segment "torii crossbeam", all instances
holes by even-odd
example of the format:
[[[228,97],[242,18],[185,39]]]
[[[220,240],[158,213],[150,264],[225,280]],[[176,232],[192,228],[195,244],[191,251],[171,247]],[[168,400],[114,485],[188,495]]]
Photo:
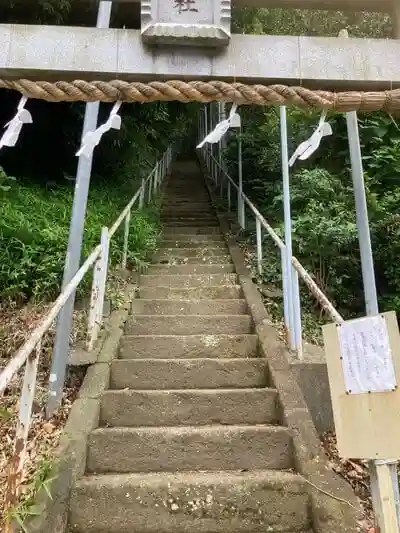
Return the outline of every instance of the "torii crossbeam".
[[[231,0],[142,0],[140,4],[142,30],[108,29],[52,26],[0,25],[0,77],[4,80],[26,79],[43,81],[98,80],[104,81],[113,80],[147,82],[159,80],[217,80],[250,84],[280,84],[333,91],[356,90],[370,91],[400,88],[400,40],[358,39],[256,35],[230,35]],[[234,0],[232,5],[266,7],[299,7],[362,10],[383,10],[391,12],[396,35],[400,13],[399,3],[394,0],[293,0]],[[139,0],[113,0],[117,2],[137,4]]]
[[[400,40],[356,39],[343,40],[338,38],[243,35],[232,35],[228,45],[218,50],[207,48],[172,45],[168,47],[151,47],[144,44],[140,30],[82,28],[80,27],[0,25],[0,77],[9,79],[24,78],[43,80],[99,79],[104,81],[114,79],[142,82],[167,79],[240,81],[247,84],[264,83],[279,83],[331,90],[384,90],[400,87]]]

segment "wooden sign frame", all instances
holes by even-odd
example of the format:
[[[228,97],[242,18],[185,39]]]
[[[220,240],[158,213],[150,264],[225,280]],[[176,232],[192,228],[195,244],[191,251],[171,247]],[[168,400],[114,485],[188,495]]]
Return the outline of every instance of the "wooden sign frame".
[[[378,392],[358,394],[346,394],[344,377],[341,360],[339,333],[340,325],[330,324],[323,327],[323,332],[326,358],[338,448],[341,457],[348,458],[379,460],[398,459],[400,455],[400,388],[387,392]],[[385,320],[387,327],[397,383],[400,384],[400,335],[395,311],[380,314]]]

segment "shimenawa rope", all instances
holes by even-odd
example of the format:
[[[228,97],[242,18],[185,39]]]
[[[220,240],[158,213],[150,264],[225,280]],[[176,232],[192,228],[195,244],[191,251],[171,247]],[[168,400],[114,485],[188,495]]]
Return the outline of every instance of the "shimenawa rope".
[[[273,105],[293,105],[304,108],[330,109],[342,112],[355,111],[376,111],[383,110],[394,114],[400,111],[400,89],[375,92],[333,92],[309,89],[302,87],[290,87],[283,85],[248,85],[240,83],[228,83],[221,81],[194,81],[188,82],[177,80],[144,83],[115,80],[109,82],[76,80],[71,82],[61,81],[57,82],[35,81],[25,79],[15,80],[0,79],[0,88],[10,89],[18,91],[28,98],[45,100],[51,102],[91,102],[95,101],[110,102],[116,101],[149,103],[159,101],[201,102],[222,101],[240,104]]]

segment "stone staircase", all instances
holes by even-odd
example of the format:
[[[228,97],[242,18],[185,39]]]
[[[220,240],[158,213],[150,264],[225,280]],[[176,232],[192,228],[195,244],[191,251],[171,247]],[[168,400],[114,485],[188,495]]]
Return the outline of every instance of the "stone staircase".
[[[87,455],[86,475],[76,483],[72,493],[70,509],[70,529],[79,533],[195,533],[241,532],[304,533],[311,530],[310,500],[305,480],[294,472],[293,442],[290,432],[281,422],[277,391],[270,384],[266,360],[258,357],[258,339],[206,187],[196,163],[181,164],[167,185],[162,212],[164,229],[162,246],[147,274],[141,276],[139,298],[134,301],[120,346],[119,358],[112,362],[110,384],[101,401],[100,424],[89,436]]]

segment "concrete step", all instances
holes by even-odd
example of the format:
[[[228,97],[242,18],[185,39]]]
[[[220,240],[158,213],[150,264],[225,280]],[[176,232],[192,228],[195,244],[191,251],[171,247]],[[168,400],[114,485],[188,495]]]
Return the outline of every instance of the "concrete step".
[[[168,206],[175,205],[189,205],[194,203],[187,193],[183,192],[177,192],[172,194],[167,194],[164,199],[164,205]],[[194,205],[199,205],[210,206],[210,198],[206,196],[203,192],[196,192],[196,201]]]
[[[172,253],[169,255],[160,255],[156,254],[154,258],[154,264],[160,264],[181,265],[206,264],[225,264],[227,265],[232,264],[232,260],[229,255],[211,256],[205,256],[201,257],[189,256],[185,257],[183,256],[175,255]]]
[[[168,287],[179,288],[202,287],[210,287],[230,285],[235,285],[237,282],[237,274],[209,274],[187,275],[166,275],[158,274],[156,275],[146,274],[140,276],[140,287]]]
[[[214,249],[220,249],[223,253],[227,253],[228,249],[225,241],[210,241],[209,243],[205,242],[193,241],[183,241],[167,240],[163,240],[161,244],[159,249],[162,250],[166,248],[170,248],[174,249],[178,248],[185,249],[187,248],[191,249],[195,248],[203,250]]]
[[[253,332],[253,323],[250,315],[142,315],[133,315],[128,318],[125,324],[125,334],[132,335],[167,335],[172,333],[176,335],[187,335],[228,334],[248,334]]]
[[[181,249],[174,247],[172,248],[162,248],[157,251],[154,257],[157,258],[158,256],[169,255],[175,257],[196,257],[200,258],[207,257],[227,256],[227,250],[220,247],[209,247],[202,249],[198,247],[192,248],[185,248]]]
[[[244,424],[266,424],[277,423],[278,419],[277,406],[277,394],[275,390],[267,388],[261,389],[248,389],[148,390],[108,390],[103,394],[101,402],[101,424],[108,426],[124,426],[129,427],[152,426],[177,426],[221,424],[225,425]]]
[[[220,243],[220,242],[224,243],[226,242],[224,237],[220,232],[215,234],[207,235],[173,234],[174,235],[168,234],[163,234],[163,242],[168,241],[172,241],[178,244],[182,242],[185,243],[202,243],[206,244],[215,242]]]
[[[176,208],[188,213],[203,211],[211,211],[212,207],[209,201],[188,202],[188,199],[175,199],[165,203],[165,207],[162,209],[162,213],[166,208],[169,211],[174,211]]]
[[[199,219],[186,221],[188,220],[182,218],[180,219],[162,219],[162,225],[165,231],[168,231],[169,227],[185,229],[190,228],[188,229],[197,228],[206,228],[204,229],[215,227],[219,221],[210,219],[202,220]]]
[[[219,286],[202,287],[200,286],[191,288],[189,287],[182,288],[172,287],[161,287],[157,286],[151,287],[143,287],[139,288],[139,294],[141,299],[159,299],[182,300],[222,299],[239,299],[243,296],[241,287],[237,285],[223,285]]]
[[[235,268],[233,263],[223,264],[202,264],[201,262],[198,264],[182,264],[178,265],[160,264],[152,264],[147,271],[148,274],[166,274],[170,275],[181,274],[189,275],[204,274],[235,273]]]
[[[228,388],[233,389],[266,387],[268,380],[268,370],[266,360],[261,358],[247,359],[200,359],[119,359],[113,361],[111,367],[110,388],[120,390],[127,388],[139,390],[211,389]]]
[[[145,335],[136,335],[132,336],[125,336],[121,339],[119,353],[120,359],[141,359],[145,358],[166,359],[183,359],[216,358],[224,359],[229,358],[251,358],[259,356],[258,347],[258,337],[254,335],[155,335],[149,336]]]
[[[247,313],[248,307],[246,301],[241,299],[225,299],[219,300],[215,299],[209,300],[185,300],[155,299],[140,299],[133,300],[130,311],[134,314],[155,315],[217,315],[221,314],[238,315]]]
[[[161,220],[164,227],[177,227],[184,228],[188,227],[190,228],[203,227],[205,228],[218,226],[218,220],[213,216],[200,216],[195,218],[184,217],[186,218],[167,217],[163,217]]]
[[[175,239],[175,234],[200,235],[206,235],[221,234],[221,230],[220,226],[210,226],[194,227],[166,225],[164,223],[164,229],[163,234],[164,238],[169,239]],[[169,235],[174,235],[170,238]]]
[[[311,528],[310,506],[307,483],[299,476],[288,472],[266,471],[244,472],[199,472],[110,475],[91,476],[79,479],[72,491],[71,498],[69,522],[74,533],[160,533],[267,533],[304,533]]]
[[[162,210],[160,214],[161,220],[165,217],[169,217],[169,218],[173,217],[177,218],[204,217],[211,216],[215,217],[215,212],[214,208],[210,207],[206,208],[195,208],[179,207],[175,206],[173,207],[169,207]]]
[[[175,220],[179,222],[183,220],[188,221],[200,221],[209,220],[216,221],[218,220],[216,214],[215,210],[211,207],[204,211],[200,211],[189,213],[185,212],[185,214],[183,218],[169,210],[165,210],[160,212],[161,220]],[[218,223],[214,225],[218,225]]]
[[[265,469],[286,470],[293,467],[292,438],[287,428],[276,426],[206,426],[204,427],[106,428],[95,429],[89,436],[88,441],[87,472],[98,473],[171,472],[199,470],[215,471],[224,470],[261,470]]]

